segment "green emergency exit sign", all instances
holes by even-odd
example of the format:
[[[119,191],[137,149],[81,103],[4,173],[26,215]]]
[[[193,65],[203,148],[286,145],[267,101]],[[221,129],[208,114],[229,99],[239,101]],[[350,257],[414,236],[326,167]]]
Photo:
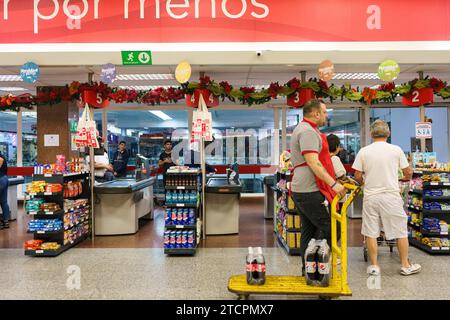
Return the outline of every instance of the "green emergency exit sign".
[[[123,65],[152,65],[152,58],[151,51],[122,51],[122,61]]]

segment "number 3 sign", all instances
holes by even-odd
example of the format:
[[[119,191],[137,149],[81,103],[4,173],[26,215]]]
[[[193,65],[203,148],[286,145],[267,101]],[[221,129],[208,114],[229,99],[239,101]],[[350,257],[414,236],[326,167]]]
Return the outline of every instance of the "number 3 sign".
[[[408,106],[419,106],[433,103],[434,101],[433,89],[431,88],[425,88],[421,89],[416,89],[408,96],[404,96],[402,99],[402,104]]]

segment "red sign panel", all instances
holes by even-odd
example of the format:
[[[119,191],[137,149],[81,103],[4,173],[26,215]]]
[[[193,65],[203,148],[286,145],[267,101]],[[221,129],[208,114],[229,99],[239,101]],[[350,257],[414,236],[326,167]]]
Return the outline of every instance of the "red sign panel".
[[[411,95],[402,97],[402,104],[408,106],[418,106],[425,105],[433,103],[434,99],[433,90],[432,88],[424,88],[422,89],[417,89],[411,92]]]
[[[201,94],[207,106],[208,107],[214,107],[219,105],[219,98],[213,95],[209,90],[205,89],[195,89],[193,95],[186,95],[186,102],[187,106],[196,108],[199,106],[200,96]]]
[[[448,41],[450,37],[450,1],[434,0],[423,1],[363,0],[330,0],[326,1],[308,0],[110,0],[73,0],[69,1],[57,0],[2,0],[0,4],[0,43],[150,43],[203,42],[282,42],[331,41],[335,42],[352,41]]]
[[[293,107],[302,107],[309,101],[315,98],[314,91],[311,89],[300,89],[291,96],[287,98],[287,105]]]

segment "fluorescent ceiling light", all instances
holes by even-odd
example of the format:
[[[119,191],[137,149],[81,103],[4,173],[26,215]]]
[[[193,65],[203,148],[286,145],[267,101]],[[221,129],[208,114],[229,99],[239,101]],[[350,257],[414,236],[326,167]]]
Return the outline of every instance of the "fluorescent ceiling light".
[[[331,112],[335,109],[327,109],[327,112]]]
[[[0,87],[0,91],[11,92],[24,91],[28,91],[28,89],[19,87]]]
[[[334,80],[379,80],[378,74],[376,73],[336,73],[336,74],[333,79]]]
[[[36,119],[37,117],[37,113],[35,112],[22,112],[22,116],[25,117],[33,118]]]
[[[21,77],[18,75],[0,75],[0,81],[5,82],[12,81],[10,82],[23,81]]]
[[[165,113],[161,111],[156,111],[150,110],[149,112],[163,120],[163,121],[172,120],[172,118]]]
[[[159,88],[167,89],[171,87],[177,87],[175,86],[170,86],[164,85],[166,86],[119,86],[120,89],[137,90],[143,90],[141,91],[149,90],[153,90]]]
[[[123,80],[127,81],[138,80],[170,80],[174,79],[174,75],[172,74],[120,74],[122,75],[117,75],[116,80]]]

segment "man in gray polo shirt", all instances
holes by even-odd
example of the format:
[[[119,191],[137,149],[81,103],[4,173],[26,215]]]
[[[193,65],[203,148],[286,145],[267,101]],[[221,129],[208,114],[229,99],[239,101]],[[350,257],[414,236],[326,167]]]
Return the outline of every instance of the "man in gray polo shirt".
[[[312,238],[319,239],[327,239],[330,246],[331,242],[331,219],[328,207],[335,194],[345,196],[346,190],[340,183],[336,181],[327,142],[325,135],[320,133],[319,127],[324,126],[327,120],[327,114],[326,105],[322,102],[318,100],[310,100],[303,108],[303,121],[298,124],[293,133],[291,143],[291,158],[295,169],[294,170],[291,187],[292,191],[292,196],[300,213],[301,221],[301,238],[300,251],[304,267],[304,254],[309,242]]]

